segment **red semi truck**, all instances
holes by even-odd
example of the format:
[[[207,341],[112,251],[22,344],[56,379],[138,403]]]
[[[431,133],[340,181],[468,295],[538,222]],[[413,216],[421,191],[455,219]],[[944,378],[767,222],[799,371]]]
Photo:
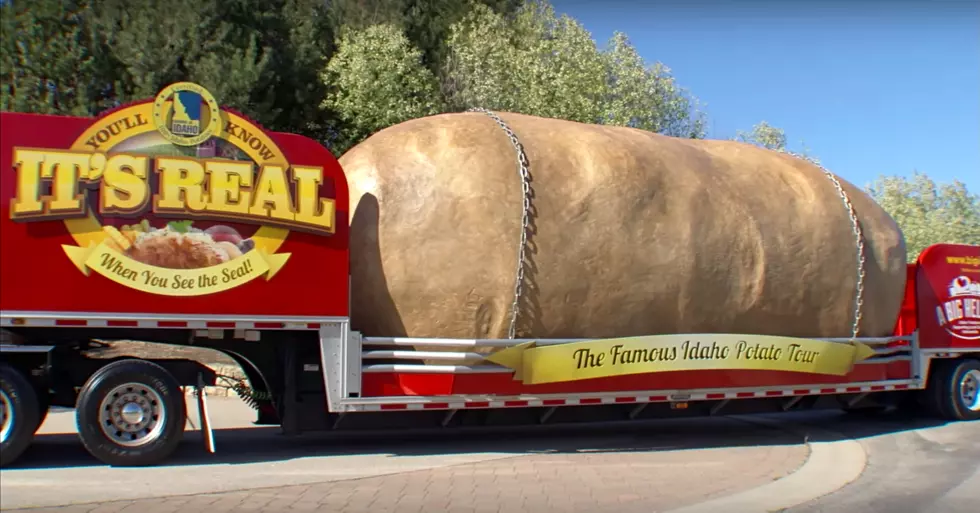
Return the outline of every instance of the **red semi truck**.
[[[322,429],[591,421],[828,408],[858,409],[898,405],[920,405],[949,420],[980,419],[980,246],[945,244],[928,247],[908,269],[904,302],[892,337],[813,339],[751,334],[696,333],[595,340],[478,340],[365,337],[350,328],[348,187],[343,170],[327,149],[303,136],[266,131],[242,115],[219,106],[213,95],[198,85],[182,82],[167,87],[155,98],[118,108],[95,119],[18,113],[0,113],[0,196],[3,208],[0,260],[0,414],[0,464],[10,464],[30,445],[50,406],[75,407],[80,440],[93,456],[111,465],[146,465],[166,460],[182,438],[187,416],[186,397],[196,397],[207,450],[214,450],[203,391],[219,379],[211,368],[190,359],[92,358],[93,341],[141,341],[216,349],[236,360],[247,378],[235,389],[256,409],[258,425],[279,425],[286,434]]]

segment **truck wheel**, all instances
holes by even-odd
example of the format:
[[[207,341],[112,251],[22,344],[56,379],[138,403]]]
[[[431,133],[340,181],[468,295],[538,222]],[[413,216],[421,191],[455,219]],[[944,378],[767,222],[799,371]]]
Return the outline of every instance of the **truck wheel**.
[[[980,419],[980,361],[972,359],[942,361],[931,381],[928,399],[933,411],[948,420],[975,420]]]
[[[182,438],[186,420],[186,407],[183,393],[178,383],[166,369],[152,362],[134,359],[115,361],[101,368],[90,377],[80,392],[76,412],[76,420],[80,439],[87,450],[98,459],[113,466],[135,466],[152,465],[165,459],[175,451]]]
[[[45,421],[49,413],[50,407],[50,398],[47,390],[39,390],[35,389],[38,401],[38,418],[37,423],[33,431],[36,434]]]
[[[37,424],[33,431],[36,434],[45,421],[48,415],[50,409],[49,405],[44,403],[44,401],[39,401],[39,412]]]
[[[0,364],[0,466],[5,466],[16,460],[28,447],[33,439],[39,416],[39,404],[34,388],[22,374],[8,365]]]

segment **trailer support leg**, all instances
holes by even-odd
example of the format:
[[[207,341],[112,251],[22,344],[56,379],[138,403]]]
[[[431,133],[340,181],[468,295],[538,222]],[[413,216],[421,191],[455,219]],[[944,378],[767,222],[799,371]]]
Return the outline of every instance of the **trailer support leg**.
[[[199,373],[197,377],[196,394],[198,413],[202,435],[206,451],[211,454],[215,454],[215,445],[207,408],[206,395],[206,388],[202,374]]]
[[[716,403],[711,407],[710,411],[710,415],[715,415],[724,407],[728,404],[729,400],[725,399]]]
[[[650,403],[641,403],[633,408],[630,412],[628,416],[630,420],[634,420]]]
[[[447,427],[450,422],[458,411],[458,409],[452,409],[454,410],[449,410],[443,418],[441,422],[442,427]]]
[[[558,407],[550,407],[549,409],[542,413],[542,414],[539,419],[539,423],[542,424],[546,423],[549,418],[553,415],[557,408]]]
[[[337,429],[346,415],[346,412],[340,412],[336,417],[335,421],[333,422],[332,429],[335,430]]]
[[[783,411],[788,411],[792,408],[802,400],[804,396],[796,396],[791,398],[781,406]]]
[[[867,393],[861,393],[854,396],[847,401],[847,407],[852,408],[861,401],[865,399],[869,394]]]

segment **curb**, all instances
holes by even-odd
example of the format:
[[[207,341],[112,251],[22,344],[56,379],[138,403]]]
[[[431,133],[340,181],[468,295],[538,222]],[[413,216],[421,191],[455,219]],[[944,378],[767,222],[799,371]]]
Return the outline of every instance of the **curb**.
[[[716,513],[720,511],[727,513],[772,513],[803,504],[837,491],[860,477],[867,465],[867,454],[860,443],[844,434],[827,430],[800,422],[773,419],[762,417],[730,416],[734,419],[802,435],[809,450],[808,457],[801,467],[789,475],[759,487],[669,511],[669,513]]]

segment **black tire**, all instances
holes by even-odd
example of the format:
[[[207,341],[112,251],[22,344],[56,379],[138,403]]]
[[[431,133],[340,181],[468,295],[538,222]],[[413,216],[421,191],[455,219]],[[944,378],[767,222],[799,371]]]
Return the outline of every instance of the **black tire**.
[[[980,410],[971,410],[961,392],[961,388],[967,373],[980,374],[980,361],[973,359],[960,359],[958,360],[944,360],[934,361],[933,365],[937,366],[929,380],[929,387],[925,396],[927,405],[934,414],[946,420],[963,421],[980,419]]]
[[[35,390],[38,398],[39,412],[37,423],[33,432],[36,434],[45,421],[48,415],[50,407],[50,399],[47,393],[39,393],[39,391]]]
[[[10,422],[6,436],[0,443],[0,466],[5,466],[15,461],[29,446],[32,442],[40,414],[40,408],[36,392],[30,382],[20,372],[6,364],[0,364],[0,388],[10,407],[8,414],[12,413],[9,418]]]
[[[144,466],[159,463],[171,455],[181,442],[186,422],[186,408],[184,395],[178,383],[168,371],[159,365],[145,360],[127,359],[111,363],[101,368],[90,377],[80,392],[76,409],[76,420],[80,439],[89,453],[103,462],[113,466]],[[131,384],[146,388],[149,394],[155,393],[159,397],[159,401],[154,400],[152,395],[142,394],[142,398],[154,406],[163,418],[158,431],[143,445],[127,446],[110,437],[108,431],[123,433],[109,428],[103,429],[99,414],[103,409],[102,404],[116,388]]]

